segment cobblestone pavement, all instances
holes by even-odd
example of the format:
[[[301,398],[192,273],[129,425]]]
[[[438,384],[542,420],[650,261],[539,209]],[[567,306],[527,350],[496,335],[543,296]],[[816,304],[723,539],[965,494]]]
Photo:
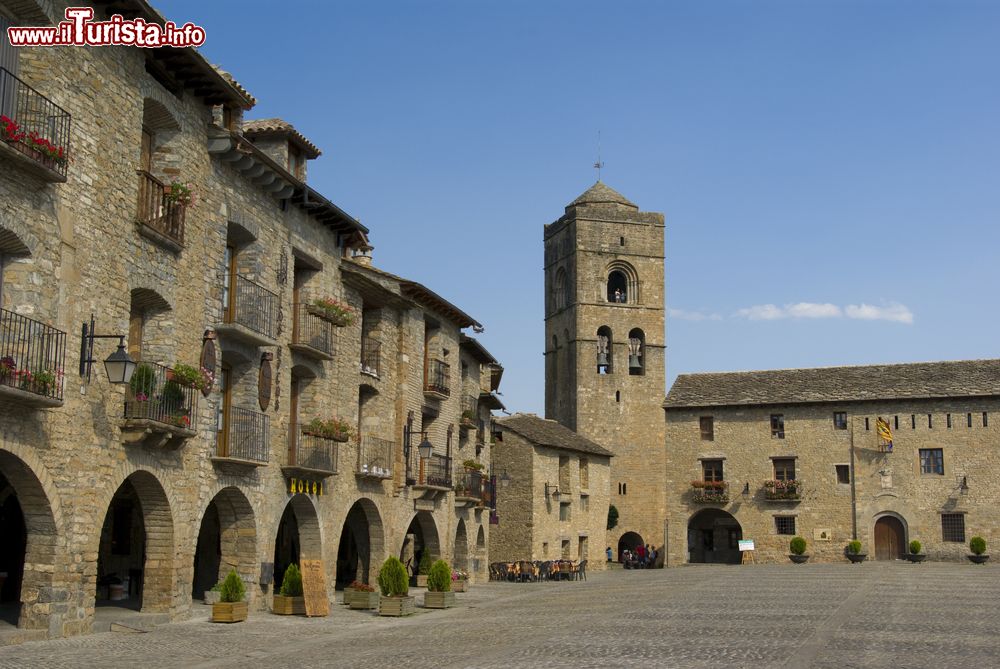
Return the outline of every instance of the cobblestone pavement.
[[[458,594],[459,606],[445,611],[422,610],[407,619],[382,618],[336,605],[328,618],[309,619],[256,613],[246,623],[227,625],[206,623],[208,607],[199,607],[197,618],[137,634],[115,632],[0,648],[0,667],[186,667],[277,667],[300,669],[315,667],[475,667],[508,669],[512,667],[712,667],[919,668],[1000,667],[1000,567],[951,564],[866,564],[858,565],[692,566],[667,570],[594,573],[587,582],[524,584],[491,583],[473,586],[469,593]]]

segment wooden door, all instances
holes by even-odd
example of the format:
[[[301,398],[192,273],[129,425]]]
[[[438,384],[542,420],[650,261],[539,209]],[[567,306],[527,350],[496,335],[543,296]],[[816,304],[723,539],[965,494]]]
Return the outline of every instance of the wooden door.
[[[891,516],[879,518],[875,525],[875,560],[893,560],[903,558],[905,539],[904,529],[900,520]]]
[[[301,431],[299,425],[298,409],[301,384],[300,378],[293,374],[291,377],[289,401],[289,420],[290,426],[288,444],[288,461],[289,465],[293,465],[297,464],[297,438]]]

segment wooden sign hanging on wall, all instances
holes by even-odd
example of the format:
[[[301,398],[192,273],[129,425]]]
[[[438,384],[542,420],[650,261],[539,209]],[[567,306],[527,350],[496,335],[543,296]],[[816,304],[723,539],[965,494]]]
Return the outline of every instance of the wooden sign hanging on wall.
[[[200,360],[200,367],[211,375],[213,383],[206,383],[202,389],[202,395],[207,398],[212,391],[216,375],[217,359],[215,341],[216,333],[212,330],[206,330],[203,336],[203,345]]]
[[[262,411],[266,411],[269,405],[272,391],[272,380],[271,361],[273,357],[273,353],[263,353],[261,357],[258,381],[258,394],[259,404]]]

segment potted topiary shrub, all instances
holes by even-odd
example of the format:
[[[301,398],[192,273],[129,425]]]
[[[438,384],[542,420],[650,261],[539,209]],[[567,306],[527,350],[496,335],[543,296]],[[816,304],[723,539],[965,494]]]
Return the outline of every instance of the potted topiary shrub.
[[[379,616],[401,616],[410,615],[415,613],[414,598],[408,595],[409,585],[405,567],[398,558],[391,556],[385,560],[379,572],[378,583],[381,594],[379,601]]]
[[[380,595],[373,586],[364,583],[356,582],[353,586],[354,590],[350,602],[350,608],[354,610],[371,610],[379,608],[380,600]]]
[[[903,557],[912,563],[918,563],[923,561],[927,558],[926,554],[921,553],[922,547],[922,543],[916,540],[911,540],[908,545],[909,552]]]
[[[971,553],[967,556],[969,560],[975,564],[983,564],[989,559],[989,555],[985,553],[987,546],[986,541],[980,536],[976,536],[971,539],[969,544]]]
[[[245,599],[245,585],[236,572],[232,568],[220,587],[220,602],[213,604],[211,621],[229,623],[245,621],[248,613],[248,605]]]
[[[447,562],[443,560],[436,560],[431,567],[427,581],[428,590],[424,595],[424,608],[448,608],[455,605],[455,594],[451,590],[451,570]]]
[[[798,564],[805,563],[810,557],[804,553],[807,547],[807,543],[805,539],[799,536],[795,536],[789,543],[789,547],[790,553],[789,557],[793,563]]]
[[[306,615],[301,572],[296,564],[290,564],[285,571],[280,592],[273,597],[272,612],[281,615]]]
[[[867,554],[861,552],[862,548],[861,542],[857,540],[851,540],[845,548],[845,556],[853,563],[861,563],[866,559]]]
[[[428,550],[425,548],[422,553],[421,558],[418,564],[418,571],[414,583],[415,587],[427,587],[427,579],[432,563]]]

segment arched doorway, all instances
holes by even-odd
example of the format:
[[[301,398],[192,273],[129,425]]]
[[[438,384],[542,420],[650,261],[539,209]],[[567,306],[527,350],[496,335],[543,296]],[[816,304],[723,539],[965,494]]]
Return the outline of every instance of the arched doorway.
[[[0,587],[0,621],[26,629],[48,629],[48,614],[36,612],[39,594],[51,586],[57,531],[50,503],[38,478],[27,464],[9,452],[0,451],[0,572],[7,573]]]
[[[376,506],[370,499],[363,498],[354,503],[347,514],[341,534],[337,557],[336,588],[341,590],[355,580],[365,583],[373,583],[384,552],[384,533],[381,519]]]
[[[169,612],[173,601],[175,576],[173,526],[170,508],[165,492],[157,479],[148,471],[137,471],[125,479],[112,498],[101,529],[98,556],[97,581],[95,600],[97,606],[119,606],[147,612]]]
[[[634,552],[637,547],[644,544],[642,536],[635,532],[630,531],[625,533],[619,538],[617,556],[618,554],[618,561],[621,562],[624,551],[627,550]]]
[[[301,559],[321,559],[322,543],[318,515],[312,501],[306,495],[296,494],[289,501],[281,517],[275,542],[274,561],[274,592],[279,592],[285,571],[290,564],[300,565]]]
[[[468,571],[468,539],[464,519],[459,519],[457,526],[454,545],[453,564],[455,569],[463,571]]]
[[[256,526],[252,507],[244,494],[236,487],[227,487],[218,493],[211,501],[203,514],[195,552],[192,585],[192,599],[203,599],[206,591],[225,578],[231,568],[245,578],[254,573],[256,568]]]
[[[742,528],[734,516],[720,509],[710,508],[698,512],[691,517],[688,526],[688,541],[689,563],[740,564],[741,558],[738,543],[742,536]]]
[[[478,530],[476,542],[476,549],[475,556],[473,560],[473,569],[477,575],[485,575],[487,566],[486,561],[486,544],[484,527],[480,525]]]
[[[885,515],[876,520],[874,529],[875,547],[875,560],[894,560],[903,558],[906,546],[906,532],[902,521],[894,515]]]
[[[428,553],[432,561],[437,559],[441,556],[438,532],[434,519],[429,511],[420,511],[415,515],[407,529],[400,553],[400,558],[408,568],[410,574],[415,575],[424,552]]]

